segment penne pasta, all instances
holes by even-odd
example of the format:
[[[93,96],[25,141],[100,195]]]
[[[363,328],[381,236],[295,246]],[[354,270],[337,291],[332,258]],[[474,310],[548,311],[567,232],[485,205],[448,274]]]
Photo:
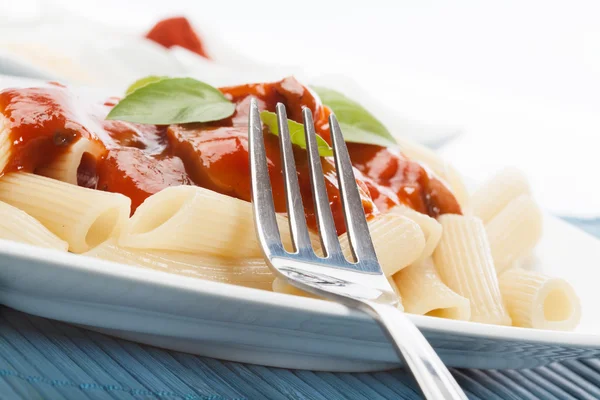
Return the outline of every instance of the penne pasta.
[[[276,277],[272,284],[272,291],[279,293],[318,299],[322,297],[320,297],[312,294],[296,287],[288,283],[287,283],[285,279],[280,277]]]
[[[19,172],[5,175],[0,178],[0,200],[24,211],[41,222],[50,231],[69,244],[69,251],[77,253],[85,252],[118,233],[126,222],[130,212],[130,199],[120,194],[110,193],[84,188],[37,175]]]
[[[463,178],[459,172],[450,164],[446,164],[446,173],[444,179],[451,189],[463,212],[463,214],[471,214],[470,195]]]
[[[10,130],[6,127],[5,120],[4,116],[0,115],[0,174],[2,174],[9,160],[11,151],[12,144],[10,138]]]
[[[137,210],[119,240],[119,244],[125,247],[140,248],[150,248],[166,250],[203,253],[234,258],[251,257],[262,257],[262,252],[256,238],[252,210],[250,203],[198,187],[180,186],[166,189],[147,199]],[[398,216],[388,215],[373,219],[369,224],[375,247],[383,267],[390,274],[409,264],[420,255],[424,246],[424,237],[418,225],[410,220]],[[282,239],[287,250],[291,249],[291,240],[286,216],[277,215]],[[350,247],[346,236],[342,235],[339,240],[347,257],[351,255]],[[321,254],[319,240],[317,234],[312,234],[313,247]]]
[[[270,290],[274,277],[263,259],[231,259],[202,254],[198,254],[151,250],[145,250],[126,248],[118,246],[115,239],[111,239],[84,254],[84,255],[124,264],[131,265],[203,279],[266,290]]]
[[[1,201],[0,204],[0,239],[9,240],[34,245],[41,247],[67,251],[68,247],[67,243],[59,238],[51,232],[37,220],[21,210]]]
[[[435,174],[444,179],[446,178],[447,170],[447,162],[431,149],[419,143],[400,137],[396,137],[396,140],[402,153],[414,160],[418,161],[434,172]]]
[[[403,216],[391,214],[384,214],[370,220],[368,224],[374,246],[378,260],[394,291],[400,296],[400,292],[391,275],[410,264],[421,255],[425,246],[425,238],[422,231],[417,223]],[[316,297],[289,284],[282,278],[276,278],[273,287],[273,291],[290,294],[297,294],[308,297]],[[339,238],[342,250],[347,260],[352,260],[352,253],[347,234],[342,234]],[[315,252],[322,257],[323,252],[319,249]]]
[[[102,147],[98,144],[85,138],[81,138],[64,153],[59,155],[52,163],[42,168],[38,168],[35,173],[75,185],[78,185],[78,171],[81,165],[90,164],[89,166],[93,167],[97,159],[102,155],[103,151]]]
[[[416,211],[404,205],[393,207],[389,212],[391,214],[403,216],[417,223],[423,232],[425,239],[425,246],[420,256],[413,263],[421,261],[428,257],[430,257],[438,244],[442,234],[442,227],[435,219],[425,214]]]
[[[542,214],[538,206],[529,195],[521,195],[512,201],[501,211],[487,223],[485,227],[490,245],[492,255],[497,273],[500,274],[512,266],[517,261],[531,252],[541,237],[542,233]]]
[[[289,252],[293,252],[292,240],[291,238],[289,220],[287,217],[282,214],[277,214],[276,220],[284,247],[285,250]],[[309,229],[309,238],[311,242],[313,250],[318,254],[322,254],[322,250],[320,238],[318,234]],[[262,252],[261,255],[262,258]]]
[[[503,325],[510,325],[510,318],[503,303],[498,284],[498,280],[486,235],[484,226],[479,218],[459,215],[446,214],[439,217],[443,230],[440,242],[434,253],[434,261],[442,281],[452,290],[470,301],[471,309],[471,320],[478,322]]]
[[[398,286],[392,276],[390,276],[387,278],[390,285],[397,296],[398,297],[398,301],[397,308],[399,308],[404,311],[403,300]]]
[[[431,257],[413,264],[395,274],[393,278],[402,296],[405,311],[409,313],[421,315],[427,315],[460,320],[469,320],[471,316],[471,309],[470,302],[467,298],[460,296],[443,283],[438,273]]]
[[[425,247],[425,237],[422,230],[417,223],[405,217],[391,214],[385,214],[374,218],[368,222],[369,229],[377,257],[380,265],[385,275],[390,276],[405,267],[409,265],[419,258]],[[348,238],[346,234],[342,234],[339,238],[342,249],[347,259],[352,260],[352,255]]]
[[[462,178],[456,169],[449,164],[433,150],[419,143],[402,138],[396,138],[402,153],[414,160],[418,161],[436,174],[440,178],[445,181],[455,196],[462,209],[465,210],[469,207],[469,194]]]
[[[506,271],[500,276],[500,289],[513,322],[515,326],[555,330],[573,330],[579,322],[581,314],[581,309],[578,297],[573,289],[565,280],[549,277],[540,273],[517,268]]]
[[[493,217],[503,210],[507,206],[509,202],[521,195],[530,193],[529,185],[525,176],[518,169],[512,168],[506,168],[487,181],[474,192],[471,198],[471,205],[474,215],[480,218],[484,223],[488,223]]]
[[[118,240],[121,246],[144,249],[155,249],[208,254],[232,258],[262,258],[263,254],[256,236],[251,203],[196,186],[178,186],[165,189],[147,199],[136,211]],[[292,248],[288,222],[286,216],[278,215],[278,222],[281,232],[281,237],[286,249]],[[316,248],[320,246],[317,235],[313,235],[312,239]]]

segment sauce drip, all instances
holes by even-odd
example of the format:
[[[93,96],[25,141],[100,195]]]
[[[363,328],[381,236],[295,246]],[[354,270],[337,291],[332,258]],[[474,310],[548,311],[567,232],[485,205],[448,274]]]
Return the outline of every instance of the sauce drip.
[[[440,180],[436,178],[422,165],[403,156],[398,150],[379,146],[355,143],[347,143],[348,148],[353,165],[362,174],[361,178],[368,188],[369,192],[379,211],[384,212],[397,205],[402,204],[422,213],[435,217],[446,213],[461,214],[461,209],[453,194]]]
[[[290,119],[302,123],[302,108],[307,107],[312,111],[317,133],[329,142],[328,118],[331,111],[305,87],[292,77],[273,83],[244,85],[219,89],[236,105],[235,113],[229,118],[215,122],[165,126],[145,125],[104,119],[115,102],[113,98],[103,103],[90,101],[57,84],[42,88],[8,89],[0,92],[0,111],[4,118],[4,130],[0,132],[0,150],[5,142],[11,146],[3,166],[0,153],[0,173],[19,171],[33,172],[48,165],[80,140],[88,140],[103,149],[98,157],[83,157],[78,172],[78,183],[83,186],[126,195],[132,199],[133,210],[151,195],[167,187],[185,184],[197,185],[244,200],[250,201],[250,178],[247,129],[249,104],[252,96],[257,97],[260,110],[274,111],[278,102],[285,104]],[[449,189],[420,164],[405,157],[398,150],[372,145],[347,143],[366,215],[370,217],[399,204],[404,204],[420,212],[433,216],[445,213],[460,213],[460,207]],[[278,138],[265,128],[265,145],[276,210],[285,213],[285,198]],[[300,187],[309,226],[316,227],[306,151],[293,146]],[[338,233],[345,232],[337,179],[332,158],[322,158],[327,191]]]
[[[167,48],[170,48],[176,45],[182,47],[208,59],[210,58],[207,54],[200,38],[194,30],[189,21],[184,17],[174,17],[159,21],[146,35],[146,38],[155,42]]]

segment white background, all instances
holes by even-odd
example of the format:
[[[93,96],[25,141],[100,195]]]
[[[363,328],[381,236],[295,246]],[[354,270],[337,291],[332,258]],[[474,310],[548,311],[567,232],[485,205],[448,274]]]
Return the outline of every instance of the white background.
[[[340,73],[351,77],[400,114],[423,122],[456,125],[464,133],[442,151],[466,174],[477,182],[505,164],[521,166],[531,178],[538,198],[546,207],[557,213],[584,216],[600,215],[600,192],[598,188],[600,129],[600,1],[454,1],[295,1],[124,1],[57,1],[58,7],[46,6],[38,9],[38,2],[27,0],[17,2],[0,0],[1,24],[13,23],[39,13],[60,13],[62,7],[90,19],[110,24],[124,31],[143,32],[162,16],[184,14],[193,20],[198,29],[218,33],[223,40],[248,56],[267,63],[302,65],[314,71]]]

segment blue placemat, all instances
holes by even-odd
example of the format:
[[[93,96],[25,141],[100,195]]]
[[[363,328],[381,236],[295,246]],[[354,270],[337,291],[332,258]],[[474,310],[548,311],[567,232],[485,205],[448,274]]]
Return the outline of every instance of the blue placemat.
[[[261,399],[366,399],[373,400],[396,399],[421,399],[418,390],[406,371],[401,370],[373,373],[332,373],[288,370],[222,361],[178,352],[169,351],[114,338],[59,322],[29,315],[4,307],[0,307],[0,399],[181,399],[185,400],[206,399],[222,400]],[[508,371],[453,369],[453,373],[471,399],[546,399],[557,400],[580,399],[600,399],[600,358],[559,363],[537,369]],[[600,235],[600,220],[571,220],[592,234]]]

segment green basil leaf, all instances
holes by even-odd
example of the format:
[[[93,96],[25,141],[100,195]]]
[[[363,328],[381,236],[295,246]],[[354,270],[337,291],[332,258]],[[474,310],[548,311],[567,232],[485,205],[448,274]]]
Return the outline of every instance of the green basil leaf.
[[[132,93],[136,90],[150,83],[156,82],[169,77],[164,76],[156,76],[153,75],[142,78],[130,85],[126,91],[126,95],[130,95]]]
[[[288,127],[290,134],[291,142],[296,145],[300,146],[301,148],[306,149],[307,144],[306,143],[303,125],[292,120],[288,119]],[[262,111],[260,115],[262,122],[269,127],[270,132],[278,137],[279,133],[277,121],[277,116],[274,112]],[[320,157],[326,157],[334,155],[332,149],[326,141],[321,136],[315,135]]]
[[[328,106],[334,113],[338,121],[344,137],[345,141],[352,142],[378,145],[389,147],[398,146],[394,138],[383,124],[378,120],[361,105],[342,94],[334,90],[321,87],[311,87],[319,96],[324,104]]]
[[[166,78],[146,84],[132,92],[120,101],[108,114],[107,119],[149,124],[163,125],[184,123],[217,121],[231,116],[235,110],[235,105],[231,102],[217,89],[203,82],[190,78]]]

